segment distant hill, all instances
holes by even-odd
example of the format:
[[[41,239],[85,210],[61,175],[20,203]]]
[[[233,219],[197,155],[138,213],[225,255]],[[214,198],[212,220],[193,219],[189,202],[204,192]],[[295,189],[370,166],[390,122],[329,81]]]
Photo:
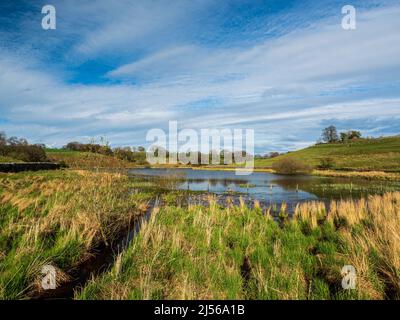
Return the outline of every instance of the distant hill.
[[[374,170],[400,172],[400,136],[389,137],[373,139],[360,139],[346,143],[342,143],[320,144],[296,151],[292,152],[270,159],[255,159],[255,167],[270,167],[274,162],[284,158],[294,158],[302,160],[316,167],[320,164],[322,159],[331,158],[333,163],[333,169],[342,170],[352,170],[369,171]]]

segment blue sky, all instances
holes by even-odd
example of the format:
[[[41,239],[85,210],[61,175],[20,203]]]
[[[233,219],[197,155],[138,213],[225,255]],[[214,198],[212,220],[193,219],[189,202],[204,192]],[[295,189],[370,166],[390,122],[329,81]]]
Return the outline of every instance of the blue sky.
[[[315,142],[324,126],[335,124],[339,130],[357,129],[367,136],[400,134],[400,5],[398,1],[357,0],[343,1],[274,0],[230,1],[203,0],[179,1],[25,1],[0,1],[0,130],[8,134],[27,137],[31,142],[44,143],[50,146],[61,146],[71,140],[88,141],[92,138],[105,137],[114,145],[144,145],[147,131],[153,128],[168,128],[168,120],[177,120],[180,128],[251,128],[255,130],[255,146],[257,152],[297,150]],[[53,4],[57,11],[57,30],[41,29],[41,7],[46,4]],[[346,31],[341,28],[342,6],[351,3],[357,10],[357,30]]]

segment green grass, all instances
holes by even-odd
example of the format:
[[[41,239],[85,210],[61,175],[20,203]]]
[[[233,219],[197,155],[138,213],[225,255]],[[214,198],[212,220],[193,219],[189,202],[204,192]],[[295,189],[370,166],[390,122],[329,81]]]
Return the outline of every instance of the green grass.
[[[275,258],[272,244],[287,241],[294,246],[287,252],[282,253],[282,264],[290,265],[306,252],[308,241],[301,238],[301,234],[296,232],[295,239],[287,239],[278,225],[259,212],[253,212],[234,209],[229,212],[217,209],[214,204],[210,209],[195,207],[188,209],[169,207],[161,209],[142,230],[129,249],[119,260],[111,272],[89,284],[77,297],[84,299],[112,298],[135,299],[232,299],[255,298],[273,298],[277,296],[276,291],[265,292],[262,288],[258,288],[251,276],[245,281],[241,270],[245,260],[250,260],[255,270],[269,265]],[[284,271],[282,276],[274,278],[276,282],[275,287],[290,286],[297,280]],[[307,259],[302,259],[307,266]],[[272,273],[278,271],[270,269]],[[290,295],[289,289],[285,292]]]
[[[326,158],[332,158],[334,163],[333,169],[348,170],[394,171],[400,172],[400,137],[390,137],[374,139],[361,139],[347,143],[322,144],[309,147],[301,150],[288,153],[272,159],[256,159],[255,164],[256,167],[271,167],[273,163],[284,158],[294,158],[299,159],[315,167],[320,164],[321,159]]]

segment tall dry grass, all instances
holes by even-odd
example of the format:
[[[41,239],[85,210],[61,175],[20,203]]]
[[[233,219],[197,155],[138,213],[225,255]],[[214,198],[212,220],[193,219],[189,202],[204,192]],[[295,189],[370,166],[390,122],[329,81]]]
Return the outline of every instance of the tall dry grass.
[[[379,171],[345,171],[325,170],[314,170],[313,175],[329,177],[334,177],[357,178],[361,178],[371,180],[379,180],[396,181],[400,181],[400,175],[399,173]]]
[[[215,198],[210,196],[208,206],[190,205],[186,208],[170,206],[157,209],[127,251],[123,253],[111,272],[91,281],[76,297],[82,299],[396,299],[400,297],[399,282],[399,213],[400,193],[392,193],[382,196],[372,196],[367,199],[335,201],[329,205],[329,211],[322,202],[311,202],[298,205],[293,219],[286,219],[278,223],[269,216],[270,210],[263,211],[257,203],[250,209],[242,200],[238,206],[228,205],[224,207],[219,206]],[[341,285],[342,278],[341,271],[344,265],[353,265],[357,271],[356,290],[344,290]],[[284,205],[281,212],[286,210]]]
[[[90,248],[95,242],[100,240],[107,242],[121,226],[125,226],[132,218],[137,213],[134,206],[126,207],[129,200],[129,188],[124,184],[126,178],[122,175],[105,173],[95,174],[84,171],[76,171],[76,175],[72,175],[66,179],[49,179],[40,176],[28,177],[24,180],[15,180],[3,181],[4,189],[0,196],[0,204],[9,205],[17,209],[18,213],[4,227],[3,231],[9,234],[23,230],[27,243],[34,243],[43,235],[50,234],[56,225],[59,232],[67,232],[69,238],[82,240],[86,248]]]
[[[127,177],[119,174],[99,173],[92,173],[85,171],[66,171],[47,173],[25,173],[17,175],[4,175],[0,180],[0,208],[2,215],[0,222],[0,249],[1,253],[0,266],[0,294],[5,298],[23,297],[37,282],[42,266],[50,263],[59,270],[58,274],[63,274],[89,257],[93,248],[100,244],[108,245],[118,237],[129,227],[135,216],[141,214],[146,208],[145,204],[134,201],[130,195],[130,189]]]
[[[318,227],[318,221],[326,221],[335,226],[343,241],[343,253],[347,259],[357,270],[360,290],[375,298],[400,298],[400,192],[387,193],[382,196],[376,195],[370,196],[366,199],[333,201],[330,205],[330,209],[327,214],[324,203],[307,203],[299,205],[296,209],[295,216],[297,220],[309,223],[312,229]],[[374,287],[371,283],[372,274],[377,275],[377,279],[381,281],[383,289],[379,285]]]

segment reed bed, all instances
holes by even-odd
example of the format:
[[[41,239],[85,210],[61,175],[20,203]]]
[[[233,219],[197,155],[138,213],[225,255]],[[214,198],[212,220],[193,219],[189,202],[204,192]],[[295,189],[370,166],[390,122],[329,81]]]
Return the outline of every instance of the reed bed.
[[[111,271],[93,280],[80,292],[75,295],[79,299],[400,299],[399,237],[400,231],[400,192],[358,200],[345,200],[332,202],[328,210],[322,202],[305,203],[297,206],[293,219],[287,219],[285,206],[281,207],[281,221],[275,221],[256,204],[252,210],[245,205],[220,207],[211,196],[208,207],[190,205],[187,209],[168,206],[155,209],[150,219],[143,227],[139,235],[120,257]],[[356,271],[356,289],[344,289],[341,284],[343,279],[342,268],[346,265],[353,265]]]
[[[85,171],[64,171],[60,172],[47,172],[0,175],[0,298],[5,299],[25,298],[33,291],[40,291],[41,268],[48,263],[56,268],[58,282],[68,281],[67,272],[81,263],[92,254],[92,249],[100,244],[108,245],[127,228],[134,217],[146,209],[143,203],[135,200],[129,193],[130,188],[127,177],[118,174],[92,173]]]

